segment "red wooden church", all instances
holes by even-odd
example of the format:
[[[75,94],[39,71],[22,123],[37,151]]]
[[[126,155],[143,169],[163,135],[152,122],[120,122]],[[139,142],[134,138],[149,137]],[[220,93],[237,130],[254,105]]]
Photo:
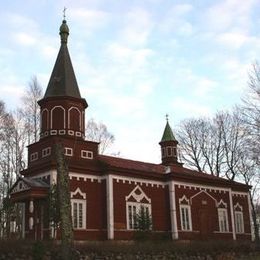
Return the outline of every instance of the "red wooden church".
[[[251,228],[249,194],[249,186],[185,168],[178,160],[177,148],[178,144],[167,121],[160,144],[162,164],[154,164],[101,155],[98,150],[99,144],[95,142],[85,140],[85,110],[88,106],[86,100],[81,97],[71,61],[67,45],[69,29],[64,19],[60,29],[61,46],[44,97],[38,103],[41,110],[41,123],[40,140],[28,146],[28,168],[21,172],[22,178],[18,179],[10,191],[12,201],[23,205],[23,237],[34,239],[45,239],[53,235],[53,229],[48,218],[48,209],[47,200],[50,187],[56,183],[57,170],[54,152],[54,144],[62,142],[68,163],[70,183],[71,211],[75,240],[132,239],[136,226],[136,220],[135,216],[141,208],[151,215],[153,232],[170,235],[174,240],[181,239],[251,239]]]

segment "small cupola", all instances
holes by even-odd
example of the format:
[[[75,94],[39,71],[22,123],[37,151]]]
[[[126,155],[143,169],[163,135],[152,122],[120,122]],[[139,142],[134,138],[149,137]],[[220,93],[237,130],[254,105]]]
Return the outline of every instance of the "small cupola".
[[[177,151],[178,141],[176,140],[168,120],[168,115],[166,115],[166,124],[162,138],[159,144],[160,144],[161,148],[161,152],[162,164],[165,165],[179,164],[178,161],[178,156]]]

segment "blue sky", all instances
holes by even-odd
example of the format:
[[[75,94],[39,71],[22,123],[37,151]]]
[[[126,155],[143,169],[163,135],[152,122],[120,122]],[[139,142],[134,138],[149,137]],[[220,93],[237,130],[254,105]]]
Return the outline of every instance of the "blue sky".
[[[251,65],[260,55],[260,0],[195,1],[155,0],[79,0],[75,1],[55,0],[13,0],[11,1],[1,1],[0,20],[1,24],[0,43],[0,85],[1,97],[9,109],[14,109],[19,103],[24,89],[33,75],[37,76],[45,91],[60,45],[58,32],[62,19],[63,6],[67,7],[66,17],[70,30],[68,46],[81,93],[88,103],[87,117],[104,122],[117,139],[112,151],[120,151],[122,157],[160,163],[160,151],[158,143],[161,138],[165,124],[165,114],[169,113],[170,123],[175,128],[182,119],[211,115],[217,111],[230,108],[239,102],[247,87],[247,75]]]

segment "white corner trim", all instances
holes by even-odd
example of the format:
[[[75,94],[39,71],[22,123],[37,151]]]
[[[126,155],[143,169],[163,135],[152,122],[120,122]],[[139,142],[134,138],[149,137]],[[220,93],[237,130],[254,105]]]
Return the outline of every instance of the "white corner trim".
[[[113,240],[114,238],[114,210],[113,191],[113,177],[110,175],[108,175],[106,181],[106,186],[107,204],[107,231],[108,239]]]
[[[232,195],[232,191],[230,188],[229,196],[230,204],[230,208],[231,222],[232,228],[233,240],[236,240],[236,233],[235,226],[234,213],[233,202]]]
[[[71,198],[72,200],[74,196],[79,193],[80,195],[81,196],[82,196],[85,201],[86,197],[86,193],[84,193],[80,190],[79,186],[75,191],[70,193],[71,194]]]
[[[174,181],[170,181],[169,184],[169,192],[170,208],[171,226],[172,239],[174,240],[178,239],[178,229],[177,224],[176,207],[176,203],[175,190],[175,186]]]

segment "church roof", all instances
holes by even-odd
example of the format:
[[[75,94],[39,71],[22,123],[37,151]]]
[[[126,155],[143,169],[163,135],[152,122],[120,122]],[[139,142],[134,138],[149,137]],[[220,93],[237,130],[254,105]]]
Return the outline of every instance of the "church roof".
[[[78,86],[74,71],[70,57],[69,52],[67,45],[67,40],[69,33],[69,29],[65,20],[64,19],[60,28],[61,45],[50,79],[45,93],[44,98],[50,97],[61,96],[67,96],[77,98],[81,98],[80,92]]]
[[[161,141],[161,142],[168,141],[176,141],[176,139],[171,128],[169,124],[168,119],[167,120],[167,121],[164,131]]]
[[[138,175],[144,172],[148,173],[150,177],[155,177],[156,175],[159,177],[175,179],[180,181],[192,183],[192,182],[196,183],[205,184],[212,184],[216,186],[227,187],[233,186],[239,189],[247,190],[251,187],[245,184],[244,184],[208,174],[203,172],[199,172],[199,171],[186,168],[181,165],[177,165],[165,166],[160,164],[156,164],[138,161],[109,156],[103,155],[99,155],[99,161],[103,163],[108,167],[113,167],[111,168],[117,169],[121,172],[125,170],[131,172],[131,177],[138,177]]]

